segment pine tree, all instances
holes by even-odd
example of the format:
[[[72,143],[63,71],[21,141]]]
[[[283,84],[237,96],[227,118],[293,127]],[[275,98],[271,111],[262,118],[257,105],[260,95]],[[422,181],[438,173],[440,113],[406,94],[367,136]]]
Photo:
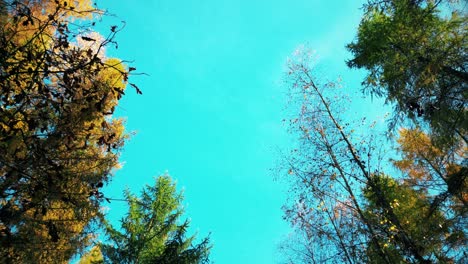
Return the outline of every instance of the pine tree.
[[[100,246],[106,262],[111,263],[159,263],[164,264],[179,263],[184,264],[207,263],[210,247],[208,238],[204,238],[200,243],[194,244],[195,236],[186,237],[186,231],[189,225],[188,220],[180,222],[183,211],[180,204],[183,199],[182,195],[176,191],[176,185],[168,175],[157,177],[155,186],[145,186],[139,198],[127,190],[124,195],[128,201],[129,210],[127,214],[121,221],[121,229],[117,229],[106,223],[106,232],[110,241]]]

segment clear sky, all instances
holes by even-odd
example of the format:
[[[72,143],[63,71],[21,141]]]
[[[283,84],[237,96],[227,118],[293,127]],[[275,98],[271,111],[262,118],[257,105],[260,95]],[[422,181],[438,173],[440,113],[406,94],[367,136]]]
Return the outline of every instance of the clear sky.
[[[272,170],[280,157],[278,149],[285,149],[290,139],[281,121],[285,117],[286,91],[280,84],[286,59],[297,46],[304,43],[316,51],[330,76],[341,75],[350,88],[358,89],[363,74],[346,68],[344,61],[349,56],[343,46],[353,39],[362,13],[360,9],[363,1],[349,0],[146,0],[137,1],[123,0],[101,1],[99,5],[120,17],[107,19],[112,22],[126,20],[126,27],[117,37],[119,49],[108,51],[108,55],[134,61],[133,66],[149,75],[133,78],[144,93],[139,96],[129,87],[118,109],[118,115],[127,117],[127,130],[136,132],[123,150],[121,161],[124,165],[107,188],[106,195],[115,198],[122,197],[122,190],[126,187],[137,193],[144,184],[153,184],[153,177],[168,171],[185,193],[186,216],[191,218],[192,231],[198,231],[200,237],[210,233],[214,246],[211,256],[215,263],[275,263],[278,258],[277,245],[291,229],[282,219],[281,207],[286,199],[286,193],[280,182],[274,181]],[[109,216],[115,221],[125,214],[124,206],[114,201],[110,206]],[[358,111],[371,111],[373,106],[360,103]]]

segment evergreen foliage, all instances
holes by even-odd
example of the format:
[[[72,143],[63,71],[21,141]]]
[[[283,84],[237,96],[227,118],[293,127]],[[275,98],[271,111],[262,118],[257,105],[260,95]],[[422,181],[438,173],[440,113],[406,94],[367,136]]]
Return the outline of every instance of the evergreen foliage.
[[[110,243],[100,245],[106,263],[159,263],[164,264],[177,263],[184,264],[207,263],[210,246],[208,238],[202,239],[200,243],[194,244],[195,236],[186,237],[186,232],[189,225],[188,219],[180,224],[180,218],[183,212],[181,207],[182,195],[176,191],[176,185],[168,175],[158,177],[154,186],[145,186],[139,198],[127,190],[124,195],[128,201],[129,210],[125,218],[121,220],[121,231],[106,223],[106,230]]]
[[[371,94],[385,97],[388,101],[395,104],[395,110],[393,124],[394,128],[407,117],[417,123],[424,123],[429,125],[431,129],[431,136],[438,141],[439,145],[446,145],[457,144],[458,139],[467,143],[468,114],[467,110],[468,90],[467,54],[468,42],[468,19],[466,11],[466,3],[443,0],[436,1],[424,0],[386,0],[384,1],[370,1],[365,7],[366,11],[359,27],[356,40],[347,47],[354,56],[347,64],[353,68],[363,68],[368,70],[368,75],[363,82],[364,86]]]

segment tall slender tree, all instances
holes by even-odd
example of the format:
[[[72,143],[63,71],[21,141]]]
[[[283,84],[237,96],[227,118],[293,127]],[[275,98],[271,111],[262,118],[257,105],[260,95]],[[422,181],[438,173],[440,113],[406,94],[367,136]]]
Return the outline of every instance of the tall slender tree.
[[[297,105],[298,116],[294,117],[290,120],[292,131],[300,136],[300,146],[292,151],[291,155],[287,160],[288,173],[292,178],[293,182],[294,202],[285,207],[286,216],[299,230],[307,234],[308,244],[312,247],[310,256],[314,256],[313,261],[318,263],[329,261],[356,263],[365,258],[365,245],[372,242],[383,257],[385,254],[383,246],[376,238],[375,229],[363,209],[363,203],[361,199],[363,186],[369,181],[372,158],[373,146],[365,143],[355,144],[355,132],[341,120],[339,114],[343,109],[343,101],[347,98],[339,95],[339,83],[331,82],[322,83],[315,76],[313,60],[313,55],[307,50],[297,50],[295,56],[288,63],[288,71],[286,79],[293,97],[292,102]]]

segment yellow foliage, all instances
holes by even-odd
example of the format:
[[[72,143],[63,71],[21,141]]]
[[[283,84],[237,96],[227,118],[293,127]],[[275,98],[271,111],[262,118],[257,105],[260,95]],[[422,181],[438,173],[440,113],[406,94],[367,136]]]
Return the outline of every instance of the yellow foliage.
[[[118,153],[127,137],[124,131],[124,120],[112,118],[113,111],[126,86],[128,70],[119,59],[106,59],[102,51],[98,55],[96,48],[103,43],[86,39],[88,28],[84,28],[85,20],[103,13],[94,8],[91,0],[22,0],[9,2],[8,15],[1,14],[0,37],[9,41],[0,43],[0,51],[7,56],[0,56],[2,77],[0,81],[0,150],[1,164],[9,164],[0,167],[0,228],[0,243],[6,247],[0,248],[0,258],[6,257],[9,263],[66,263],[76,251],[89,245],[91,236],[87,233],[91,222],[100,214],[99,204],[102,199],[100,190],[118,166]],[[12,237],[2,236],[8,231]]]
[[[91,250],[82,257],[78,263],[79,264],[94,264],[103,263],[103,256],[99,246],[94,246]]]
[[[397,141],[399,144],[399,149],[403,155],[401,160],[392,161],[395,166],[402,171],[407,173],[409,177],[408,181],[413,181],[418,182],[430,180],[432,176],[431,170],[438,164],[437,160],[443,157],[444,153],[442,150],[433,145],[429,136],[418,129],[402,129],[400,132],[400,137]]]
[[[432,144],[431,140],[428,135],[417,129],[402,129],[400,132],[400,137],[398,140],[401,150],[406,153],[415,153],[412,155],[417,155],[424,156],[428,158],[432,158],[436,156],[439,156],[443,154],[443,152]]]

